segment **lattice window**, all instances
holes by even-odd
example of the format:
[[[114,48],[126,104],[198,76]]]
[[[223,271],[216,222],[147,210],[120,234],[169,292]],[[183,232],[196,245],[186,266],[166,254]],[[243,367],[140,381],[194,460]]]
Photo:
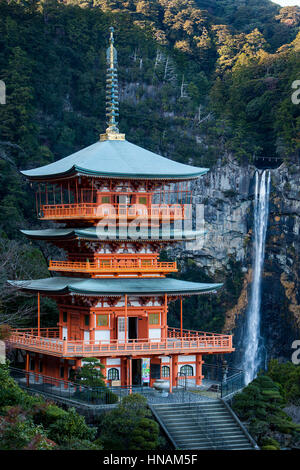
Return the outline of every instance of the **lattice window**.
[[[170,367],[168,366],[162,366],[162,377],[170,377]]]
[[[97,315],[97,326],[109,326],[109,322],[108,315]]]
[[[185,365],[180,368],[180,375],[183,376],[193,376],[193,367],[190,365]]]
[[[108,370],[108,380],[119,380],[119,370],[116,368],[112,368]]]
[[[150,314],[149,315],[149,325],[158,325],[160,320],[160,314],[158,313],[152,313]]]

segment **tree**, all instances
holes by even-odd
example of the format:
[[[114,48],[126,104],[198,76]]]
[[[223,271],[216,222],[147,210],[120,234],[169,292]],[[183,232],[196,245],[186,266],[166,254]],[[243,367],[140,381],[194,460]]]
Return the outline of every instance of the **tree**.
[[[282,8],[279,13],[275,18],[277,20],[291,27],[299,26],[300,22],[300,7],[298,6],[289,6]]]
[[[96,443],[95,438],[96,430],[87,425],[83,416],[80,415],[72,408],[65,410],[54,404],[46,401],[40,396],[33,396],[21,389],[9,374],[8,364],[0,364],[0,450],[6,450],[21,449],[36,450],[65,449],[92,449],[97,450],[101,449],[100,443]]]
[[[0,239],[0,325],[3,324],[14,326],[23,325],[29,318],[36,317],[37,306],[36,303],[36,298],[27,295],[17,288],[7,283],[7,279],[13,280],[32,279],[44,276],[48,276],[47,266],[40,251],[36,248],[29,245],[25,245],[17,241],[12,241],[3,236]],[[46,312],[42,309],[44,315]]]
[[[104,367],[97,358],[84,358],[84,365],[75,372],[75,382],[79,383],[88,387],[105,387],[104,376],[102,373]]]
[[[151,414],[147,408],[147,402],[145,398],[138,394],[133,394],[124,398],[119,406],[110,412],[106,413],[101,423],[101,429],[100,440],[105,450],[153,450],[157,448],[159,435],[159,425],[151,418]]]

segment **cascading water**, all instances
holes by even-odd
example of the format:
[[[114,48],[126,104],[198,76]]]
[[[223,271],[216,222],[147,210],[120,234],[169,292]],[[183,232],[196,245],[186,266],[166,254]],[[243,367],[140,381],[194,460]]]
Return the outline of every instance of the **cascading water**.
[[[253,274],[250,295],[250,299],[246,314],[247,315],[245,332],[243,341],[244,345],[244,353],[242,361],[242,367],[245,372],[245,383],[246,385],[255,378],[263,362],[262,351],[262,339],[260,334],[261,314],[261,284],[265,253],[265,245],[268,221],[269,211],[270,175],[269,169],[262,172],[256,172],[255,179],[254,223],[254,233]]]

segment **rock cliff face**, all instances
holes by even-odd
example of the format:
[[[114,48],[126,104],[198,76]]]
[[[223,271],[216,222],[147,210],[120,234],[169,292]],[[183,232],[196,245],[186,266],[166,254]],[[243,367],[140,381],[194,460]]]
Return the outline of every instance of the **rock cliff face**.
[[[182,259],[193,258],[199,267],[215,279],[219,280],[231,257],[241,262],[244,281],[237,304],[226,313],[224,331],[233,332],[237,349],[242,349],[243,328],[252,273],[252,256],[254,176],[256,170],[254,166],[240,166],[231,158],[226,157],[226,164],[221,162],[195,183],[195,203],[204,204],[205,224],[206,236],[202,247],[188,246],[179,253]],[[270,214],[267,236],[265,261],[262,290],[262,333],[268,359],[272,357],[285,357],[290,359],[292,351],[291,346],[293,339],[300,339],[300,296],[298,290],[299,284],[300,194],[300,166],[282,164],[280,168],[271,170]]]

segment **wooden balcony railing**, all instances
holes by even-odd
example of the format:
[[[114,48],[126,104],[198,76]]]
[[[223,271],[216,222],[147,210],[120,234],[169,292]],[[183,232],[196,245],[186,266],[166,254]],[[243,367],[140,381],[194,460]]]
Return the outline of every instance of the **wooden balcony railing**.
[[[146,260],[146,259],[120,260],[110,259],[98,259],[93,262],[61,261],[50,261],[49,266],[49,271],[79,272],[95,274],[108,274],[112,273],[118,274],[125,273],[145,273],[149,274],[158,273],[163,274],[173,272],[177,272],[177,266],[176,262],[159,262],[155,259]]]
[[[139,356],[178,353],[200,353],[204,354],[211,353],[228,353],[234,351],[232,344],[232,336],[212,333],[200,333],[194,332],[189,338],[186,333],[181,337],[175,337],[169,336],[165,339],[159,340],[139,339],[135,340],[131,340],[125,343],[117,340],[103,341],[70,341],[53,338],[47,338],[24,332],[24,330],[15,330],[7,341],[14,346],[19,348],[61,357],[85,357],[119,355],[124,355],[131,354]]]
[[[129,220],[138,217],[143,217],[147,220],[152,219],[181,220],[186,219],[191,217],[189,206],[178,204],[153,204],[149,207],[138,204],[136,205],[129,206],[125,204],[108,204],[86,203],[80,203],[78,204],[65,204],[43,205],[41,206],[40,215],[39,213],[40,219],[47,219],[51,220],[62,219],[100,219],[104,218],[119,219],[124,219]]]
[[[59,328],[55,327],[51,327],[47,328],[40,328],[40,334],[39,336],[45,338],[59,338]],[[13,332],[19,332],[17,333],[35,336],[38,336],[38,332],[38,328],[19,328]]]

